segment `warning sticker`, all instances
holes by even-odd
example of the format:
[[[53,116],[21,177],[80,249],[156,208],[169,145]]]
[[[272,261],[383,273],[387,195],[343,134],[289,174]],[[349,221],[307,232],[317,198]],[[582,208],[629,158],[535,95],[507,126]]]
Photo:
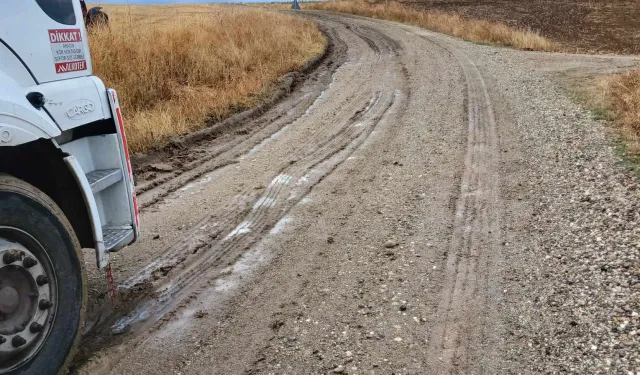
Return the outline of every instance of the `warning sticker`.
[[[54,61],[56,73],[63,73],[86,70],[87,66],[81,32],[80,29],[48,29],[50,43]]]

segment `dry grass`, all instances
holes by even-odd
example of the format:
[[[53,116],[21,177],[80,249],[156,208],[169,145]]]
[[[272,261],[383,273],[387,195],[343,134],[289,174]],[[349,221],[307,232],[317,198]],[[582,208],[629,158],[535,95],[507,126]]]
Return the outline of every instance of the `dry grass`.
[[[603,103],[603,107],[614,113],[615,123],[618,124],[626,141],[628,149],[635,155],[640,155],[640,67],[632,71],[620,74],[605,77],[601,83],[600,88],[601,88],[599,101]]]
[[[279,77],[298,68],[322,51],[326,42],[314,23],[290,15],[238,6],[206,5],[192,5],[172,6],[104,6],[111,23],[109,27],[91,30],[89,36],[94,71],[107,85],[118,90],[124,115],[129,144],[133,152],[143,152],[166,142],[170,137],[187,133],[204,127],[206,118],[222,119],[235,111],[255,105],[276,83]]]
[[[340,12],[410,24],[434,31],[455,36],[469,41],[495,44],[527,50],[546,51],[557,51],[560,45],[545,38],[535,31],[513,28],[503,23],[494,21],[470,19],[458,14],[427,10],[415,10],[394,1],[375,3],[362,0],[340,0],[336,1],[305,3],[301,4],[304,9],[313,9]]]

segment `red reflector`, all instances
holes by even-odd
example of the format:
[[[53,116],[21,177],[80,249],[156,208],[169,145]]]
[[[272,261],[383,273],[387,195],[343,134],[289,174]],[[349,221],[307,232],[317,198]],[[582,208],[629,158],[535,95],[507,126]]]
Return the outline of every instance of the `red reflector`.
[[[122,115],[119,107],[117,107],[115,111],[116,111],[117,119],[118,123],[122,136],[125,155],[127,163],[128,171],[130,177],[132,177],[132,172],[130,162],[130,158],[129,154],[127,141],[126,134],[124,129]]]

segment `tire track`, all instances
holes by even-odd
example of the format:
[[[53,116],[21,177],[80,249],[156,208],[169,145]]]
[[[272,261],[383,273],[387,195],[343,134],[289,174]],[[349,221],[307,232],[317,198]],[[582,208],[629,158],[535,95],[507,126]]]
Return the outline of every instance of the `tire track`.
[[[104,336],[106,332],[132,332],[137,336],[156,326],[161,318],[174,316],[175,312],[209,287],[212,281],[219,277],[228,264],[232,263],[271,230],[301,200],[320,182],[362,145],[397,101],[405,77],[399,80],[391,75],[390,71],[406,72],[397,67],[396,52],[391,44],[383,38],[377,38],[375,48],[367,48],[371,56],[358,60],[367,62],[366,69],[371,71],[371,75],[381,79],[373,85],[375,90],[355,90],[349,100],[339,103],[333,117],[325,120],[330,122],[318,124],[311,136],[302,143],[294,145],[289,154],[301,156],[277,170],[275,176],[259,196],[247,188],[219,211],[207,216],[199,221],[184,243],[180,241],[163,253],[160,259],[145,267],[135,276],[121,284],[119,292],[128,303],[117,313],[104,320],[96,329],[96,337]],[[366,38],[376,37],[370,30],[356,30],[352,34],[368,45]],[[290,123],[292,125],[313,114],[313,102],[302,115]],[[356,74],[359,68],[349,67],[350,76]],[[110,344],[102,342],[95,346],[115,345],[117,341]],[[321,100],[321,94],[315,100]]]
[[[320,59],[311,72],[306,73],[309,69],[303,69],[302,77],[293,77],[292,90],[289,96],[269,109],[257,110],[259,117],[251,118],[256,110],[252,109],[228,119],[201,132],[206,133],[191,145],[188,141],[174,141],[168,151],[155,156],[147,157],[136,163],[136,178],[142,177],[142,182],[137,184],[138,199],[141,210],[153,206],[178,189],[208,173],[228,165],[236,163],[239,156],[244,154],[293,122],[298,121],[328,88],[333,74],[344,62],[347,45],[332,29],[324,32],[328,40],[327,50],[324,57]],[[169,172],[154,170],[153,163],[157,163],[156,159],[169,162],[176,170]]]
[[[170,286],[160,292],[157,298],[161,301],[169,301],[174,299],[185,291],[198,278],[202,277],[203,273],[220,264],[222,259],[236,249],[246,249],[260,239],[263,234],[269,230],[296,204],[305,196],[308,191],[324,177],[331,172],[366,139],[380,119],[394,102],[393,98],[382,105],[373,106],[366,114],[372,114],[365,129],[357,133],[347,132],[315,153],[315,161],[309,164],[308,168],[286,170],[274,178],[267,191],[256,203],[250,212],[239,225],[232,230],[217,244],[208,251],[213,256],[205,260],[201,260],[182,274],[180,278],[171,282]],[[322,171],[314,181],[310,181],[302,194],[298,195],[294,201],[288,201],[288,207],[279,210],[276,202],[281,202],[290,190],[289,186],[291,182],[311,173],[317,166]],[[330,160],[333,156],[349,147],[351,151],[343,155],[336,161]],[[354,128],[355,122],[351,122],[347,127]]]
[[[161,258],[147,266],[140,274],[128,280],[121,284],[121,289],[128,289],[154,279],[153,273],[159,270],[170,270],[185,262],[184,254],[198,253],[206,244],[216,240],[229,233],[232,229],[224,229],[238,226],[242,224],[242,218],[250,213],[253,202],[263,198],[251,195],[251,189],[246,189],[238,195],[249,199],[231,202],[218,213],[213,214],[196,225],[196,230],[192,231],[186,236],[187,240],[168,250]],[[311,169],[324,160],[318,157],[315,152],[324,148],[340,150],[344,148],[344,141],[353,138],[353,133],[360,131],[355,126],[349,126],[358,122],[379,98],[380,93],[376,93],[367,103],[367,92],[362,92],[350,103],[343,103],[344,108],[340,108],[341,113],[355,113],[344,125],[337,126],[337,132],[330,134],[333,128],[329,126],[319,126],[317,131],[306,143],[299,145],[291,151],[291,155],[303,154],[303,157],[295,162],[296,166],[311,165]],[[287,166],[278,170],[277,175],[291,175],[300,174],[295,167]],[[211,232],[207,224],[216,223],[218,230]],[[385,53],[392,53],[392,49],[385,44]],[[357,103],[366,102],[367,105],[361,108],[356,107]],[[351,30],[362,39],[362,32]],[[380,52],[380,48],[372,49],[377,56]],[[274,199],[267,195],[266,199]],[[317,142],[321,139],[326,139],[325,141]],[[310,114],[306,113],[302,118]],[[371,43],[370,38],[367,44]]]
[[[159,287],[156,298],[159,302],[173,301],[185,292],[190,293],[189,286],[217,265],[229,263],[222,261],[229,253],[237,253],[237,249],[247,249],[257,241],[269,230],[323,178],[330,173],[356,149],[370,134],[377,123],[394,103],[395,91],[382,100],[380,92],[375,92],[371,99],[351,117],[341,129],[318,148],[291,166],[284,169],[272,180],[264,194],[254,202],[253,207],[237,226],[227,232],[223,239],[213,243],[206,251],[208,255],[205,259],[201,257],[180,273],[180,276],[171,278],[168,287]],[[320,172],[315,174],[314,179],[307,181],[294,200],[282,199],[289,195],[291,182],[300,180],[305,176],[309,176],[316,169]],[[334,161],[332,157],[349,147],[350,151]],[[286,203],[286,208],[276,203]],[[354,126],[364,122],[363,126]]]
[[[196,230],[192,231],[184,238],[188,240],[178,242],[178,245],[168,250],[160,258],[144,268],[142,274],[128,280],[121,284],[121,289],[128,289],[157,278],[152,275],[159,270],[171,270],[177,266],[185,263],[186,259],[183,254],[196,254],[201,248],[206,247],[208,252],[211,247],[205,245],[219,239],[221,235],[232,232],[231,228],[242,225],[244,217],[252,213],[251,206],[261,199],[276,199],[269,195],[274,192],[270,184],[265,197],[251,195],[251,189],[245,189],[239,194],[240,200],[233,200],[219,212],[211,215],[196,226]],[[355,124],[370,108],[371,102],[364,107],[357,109],[356,104],[366,100],[366,93],[362,93],[350,104],[344,103],[344,108],[340,108],[343,113],[354,113],[345,126],[339,126],[337,132],[331,133],[331,127],[320,126],[315,134],[310,138],[308,142],[297,146],[290,154],[296,155],[301,153],[305,156],[295,162],[296,167],[309,165],[313,168],[325,159],[316,155],[327,149],[334,149],[338,150],[344,148],[341,144],[351,139],[357,130],[348,124]],[[277,171],[276,177],[300,174],[295,167],[285,166]],[[211,232],[208,224],[216,223],[217,230]],[[377,92],[372,99],[377,99]],[[200,255],[196,258],[200,260]]]
[[[445,42],[437,41],[427,36],[421,36],[451,54],[462,70],[466,88],[466,110],[468,131],[467,148],[457,201],[444,271],[444,286],[436,314],[438,321],[430,335],[428,363],[441,374],[467,374],[483,365],[470,362],[470,353],[479,346],[488,346],[483,337],[487,322],[485,316],[490,308],[487,302],[488,278],[492,276],[488,262],[489,258],[500,252],[500,230],[501,204],[499,200],[498,169],[498,142],[496,121],[491,101],[484,78],[472,60],[463,52]],[[491,352],[498,348],[482,348]],[[481,373],[488,372],[484,368]]]

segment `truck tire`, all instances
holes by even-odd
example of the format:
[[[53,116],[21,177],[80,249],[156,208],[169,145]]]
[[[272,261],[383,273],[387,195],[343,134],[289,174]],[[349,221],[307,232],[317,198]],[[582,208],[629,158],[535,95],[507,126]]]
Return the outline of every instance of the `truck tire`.
[[[86,295],[86,285],[80,245],[69,222],[60,209],[48,196],[33,186],[13,177],[0,174],[0,374],[28,374],[49,375],[60,374],[66,369],[78,343],[84,322]]]

